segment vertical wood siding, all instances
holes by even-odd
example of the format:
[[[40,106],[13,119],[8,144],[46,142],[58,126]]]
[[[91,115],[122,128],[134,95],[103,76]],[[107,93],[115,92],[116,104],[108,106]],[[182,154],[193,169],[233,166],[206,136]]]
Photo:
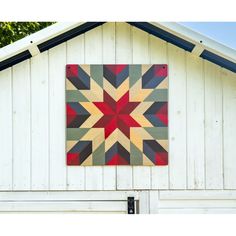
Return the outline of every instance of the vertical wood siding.
[[[13,116],[12,121],[13,127],[12,132],[13,134],[12,139],[13,161],[12,167],[13,171],[13,190],[26,190],[30,188],[30,172],[31,166],[30,162],[31,156],[31,119],[30,104],[31,100],[30,93],[30,67],[29,60],[27,60],[18,64],[13,68],[12,79],[12,102]]]
[[[236,147],[235,143],[236,135],[236,75],[215,65],[125,23],[107,23],[21,63],[0,73],[0,190],[127,190],[131,189],[154,190],[150,192],[145,191],[141,194],[143,201],[141,207],[143,212],[157,212],[159,195],[157,189],[165,190],[206,189],[236,189]],[[132,64],[168,63],[169,70],[169,165],[161,167],[134,166],[100,167],[66,166],[65,149],[65,67],[66,63],[81,64],[123,63]],[[169,201],[164,200],[160,202],[164,209]],[[177,206],[181,206],[181,202],[177,202]],[[152,209],[147,207],[154,204]]]
[[[0,178],[0,190],[12,190],[12,179],[13,181],[12,174],[13,174],[12,169],[13,162],[12,137],[12,132],[13,126],[12,122],[13,118],[12,105],[12,75],[11,68],[8,68],[0,73],[0,169],[1,173]]]
[[[48,69],[49,66],[48,61],[48,53],[47,51],[31,59],[31,190],[49,190],[49,92]]]

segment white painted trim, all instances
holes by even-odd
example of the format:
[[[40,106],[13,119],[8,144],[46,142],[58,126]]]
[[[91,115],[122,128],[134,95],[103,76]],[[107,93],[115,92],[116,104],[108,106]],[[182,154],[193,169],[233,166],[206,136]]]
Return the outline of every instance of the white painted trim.
[[[5,203],[0,202],[0,212],[77,212],[82,213],[80,212],[95,213],[123,213],[125,214],[127,210],[127,203],[124,201],[72,201],[68,201],[52,202],[54,201],[46,202],[30,202],[32,201],[27,202],[23,201],[24,202],[3,202]]]
[[[173,22],[150,22],[155,26],[159,27],[166,31],[171,33],[196,45],[193,51],[194,54],[200,55],[203,50],[206,49],[210,51],[231,61],[236,63],[236,50],[226,46],[212,39],[190,29],[180,24]],[[6,46],[0,49],[0,61],[2,61],[26,50],[29,50],[33,57],[39,53],[37,50],[37,45],[52,38],[78,26],[83,24],[85,22],[59,22],[22,39],[17,41],[14,43]]]
[[[140,202],[141,206],[141,212],[144,213],[148,212],[149,205],[148,204],[148,192],[142,193],[144,192],[130,191],[48,191],[50,192],[42,191],[36,191],[30,192],[26,191],[4,192],[0,192],[0,213],[3,212],[89,212],[87,213],[97,212],[101,213],[102,212],[127,213],[127,197],[134,197],[136,203]],[[138,200],[143,199],[140,201]]]
[[[15,201],[55,201],[97,201],[127,201],[128,196],[129,197],[133,197],[136,199],[134,200],[139,200],[139,193],[141,192],[135,191],[34,191],[30,192],[26,191],[16,191],[14,192],[0,192],[0,202]]]
[[[198,44],[201,43],[202,47],[214,53],[227,59],[231,61],[236,62],[236,50],[233,49],[210,38],[203,35],[184,26],[180,24],[173,22],[151,22],[152,25],[159,27],[164,30],[173,34],[194,44]]]
[[[85,22],[59,22],[39,31],[24,38],[4,47],[0,49],[0,61],[2,61],[26,50],[28,50],[33,53],[32,56],[35,56],[35,49],[33,52],[33,48],[37,47],[37,45],[50,39],[59,35],[76,27],[84,23]]]
[[[161,191],[160,192],[160,199],[163,200],[208,200],[206,199],[213,200],[235,200],[236,198],[236,191],[234,190],[171,190],[173,191],[165,190]]]

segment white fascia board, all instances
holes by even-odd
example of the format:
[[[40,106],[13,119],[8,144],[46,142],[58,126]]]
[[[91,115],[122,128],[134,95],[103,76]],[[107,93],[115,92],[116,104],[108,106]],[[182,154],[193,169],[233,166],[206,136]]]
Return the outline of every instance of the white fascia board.
[[[173,22],[151,22],[153,25],[163,29],[164,30],[175,35],[188,41],[198,46],[200,45],[205,49],[209,51],[225,58],[231,61],[236,62],[236,50],[233,49],[210,38],[203,35],[184,26],[180,24]]]
[[[0,61],[2,61],[11,57],[26,50],[28,50],[35,55],[37,51],[37,45],[50,39],[59,35],[76,27],[83,24],[85,22],[60,22],[52,25],[41,30],[11,44],[4,47],[0,49]]]

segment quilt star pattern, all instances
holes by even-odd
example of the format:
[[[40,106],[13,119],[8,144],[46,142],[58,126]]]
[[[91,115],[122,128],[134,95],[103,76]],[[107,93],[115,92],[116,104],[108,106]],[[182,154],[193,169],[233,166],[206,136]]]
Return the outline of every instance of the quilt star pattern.
[[[86,166],[101,165],[124,165],[159,166],[168,165],[168,69],[166,64],[143,65],[133,64],[85,65],[70,64],[66,66],[66,112],[67,138],[66,142],[67,150],[67,165],[71,166],[78,165]]]

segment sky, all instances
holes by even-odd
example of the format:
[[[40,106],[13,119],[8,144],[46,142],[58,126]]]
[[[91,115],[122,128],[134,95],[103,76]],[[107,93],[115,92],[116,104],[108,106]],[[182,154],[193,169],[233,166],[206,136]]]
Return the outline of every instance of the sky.
[[[224,44],[229,47],[236,49],[236,22],[181,22],[179,23],[189,28],[213,39],[219,42]]]

